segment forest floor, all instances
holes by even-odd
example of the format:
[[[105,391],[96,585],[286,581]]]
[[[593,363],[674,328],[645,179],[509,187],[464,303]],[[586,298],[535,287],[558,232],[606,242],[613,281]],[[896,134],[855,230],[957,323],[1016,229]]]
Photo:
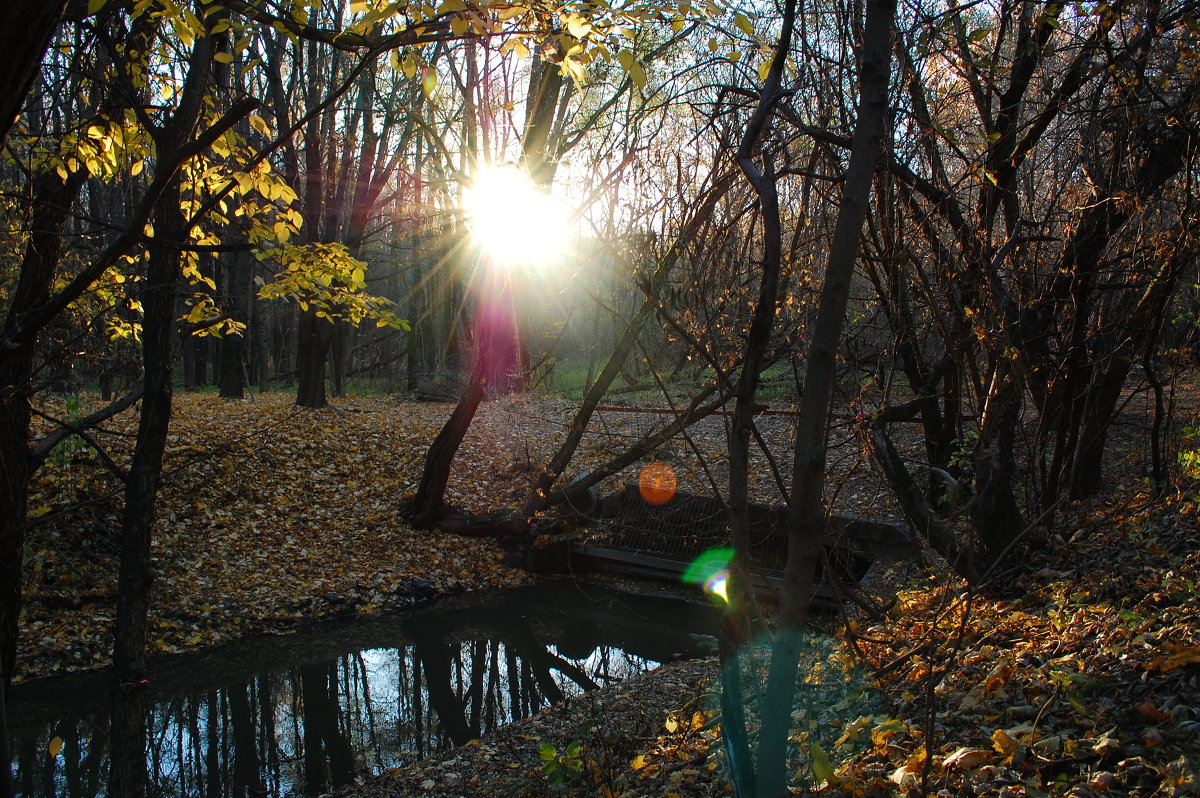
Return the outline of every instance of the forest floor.
[[[1200,487],[1152,501],[1140,480],[1146,456],[1136,418],[1114,448],[1111,491],[1061,509],[1055,533],[1025,562],[1024,579],[1005,597],[978,596],[937,568],[891,575],[896,600],[884,619],[842,618],[839,638],[814,639],[805,651],[804,686],[793,713],[794,781],[834,795],[1200,795]],[[250,635],[288,631],[323,617],[371,615],[461,590],[516,584],[531,577],[504,565],[500,549],[489,541],[414,530],[397,518],[399,500],[415,487],[426,448],[450,410],[447,405],[353,396],[323,411],[298,410],[284,394],[231,403],[210,394],[180,394],[172,429],[155,544],[151,640],[159,653],[186,651]],[[711,795],[726,791],[709,700],[715,662],[702,661],[666,667],[518,723],[499,735],[359,786],[355,795]],[[31,495],[20,677],[25,679],[107,663],[114,614],[119,481],[81,446],[62,448],[39,474]],[[447,500],[470,512],[514,506],[574,409],[561,400],[498,400],[485,405],[465,442]],[[677,466],[683,486],[719,478],[720,419],[661,455]],[[857,447],[847,446],[835,459],[840,501],[888,515],[887,500],[872,488]],[[652,420],[609,412],[579,455],[585,468]],[[127,413],[98,436],[117,463],[127,463],[134,417]],[[687,454],[712,450],[710,470],[689,466]],[[755,488],[768,501],[772,482],[763,468]]]

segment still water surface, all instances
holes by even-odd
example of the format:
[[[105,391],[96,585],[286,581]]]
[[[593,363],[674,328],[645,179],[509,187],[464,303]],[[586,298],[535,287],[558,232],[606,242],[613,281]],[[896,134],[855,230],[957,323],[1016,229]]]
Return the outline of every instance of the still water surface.
[[[634,595],[599,586],[552,582],[490,594],[471,594],[406,614],[246,642],[216,650],[164,659],[151,674],[146,751],[151,796],[317,796],[362,774],[381,772],[470,740],[559,700],[701,652],[702,637],[716,633],[714,608],[665,596]],[[47,796],[105,796],[110,750],[140,742],[111,739],[108,729],[110,673],[98,671],[15,686],[10,710],[18,794],[30,798]]]

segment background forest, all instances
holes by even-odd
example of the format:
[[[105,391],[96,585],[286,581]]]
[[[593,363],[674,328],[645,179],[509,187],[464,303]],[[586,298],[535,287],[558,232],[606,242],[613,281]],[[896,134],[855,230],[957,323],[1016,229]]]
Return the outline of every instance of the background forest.
[[[158,491],[171,432],[173,391],[216,389],[224,399],[286,389],[304,409],[356,392],[456,402],[440,432],[404,445],[426,455],[415,493],[386,497],[416,526],[529,538],[581,469],[572,461],[598,406],[618,401],[676,409],[661,425],[572,483],[575,495],[630,466],[718,409],[728,412],[720,474],[708,485],[729,507],[732,603],[722,627],[726,768],[738,794],[785,794],[789,717],[808,599],[829,531],[828,429],[831,417],[855,419],[856,440],[912,533],[951,578],[992,597],[1019,589],[1031,558],[1056,543],[1074,505],[1105,490],[1116,418],[1136,408],[1135,475],[1150,501],[1193,496],[1199,479],[1195,414],[1178,412],[1197,362],[1200,39],[1195,6],[1185,0],[936,2],[883,0],[481,2],[354,0],[14,0],[0,10],[0,467],[0,671],[6,689],[19,671],[22,583],[41,506],[30,506],[30,485],[44,465],[78,454],[119,480],[119,580],[113,629],[114,727],[145,728],[136,687],[145,671]],[[527,474],[503,516],[454,513],[444,498],[455,454],[482,401],[529,391],[571,399],[572,419]],[[740,652],[754,622],[746,544],[752,484],[773,486],[765,500],[789,506],[786,581],[765,689],[781,698],[767,703],[758,742],[738,733]],[[767,401],[795,408],[793,441],[770,454],[754,419]],[[138,794],[145,762],[113,758],[111,795]],[[120,445],[108,443],[105,424],[130,411],[139,419]],[[487,178],[520,173],[526,181],[485,193]],[[0,796],[15,791],[0,769]]]

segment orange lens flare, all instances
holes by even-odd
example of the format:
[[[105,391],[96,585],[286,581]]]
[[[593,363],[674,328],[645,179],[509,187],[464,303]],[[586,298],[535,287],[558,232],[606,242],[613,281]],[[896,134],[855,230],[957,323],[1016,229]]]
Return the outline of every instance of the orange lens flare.
[[[639,475],[639,491],[641,496],[646,503],[653,506],[660,506],[669,503],[676,493],[678,484],[676,474],[671,466],[662,462],[653,462],[644,467]]]

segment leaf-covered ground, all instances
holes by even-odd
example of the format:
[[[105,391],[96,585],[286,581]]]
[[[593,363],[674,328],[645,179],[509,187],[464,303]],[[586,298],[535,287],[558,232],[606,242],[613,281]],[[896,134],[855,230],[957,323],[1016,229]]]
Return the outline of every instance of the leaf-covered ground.
[[[1118,441],[1116,477],[1125,487],[1061,510],[1057,535],[1025,562],[1027,577],[1008,598],[973,596],[943,572],[932,576],[912,568],[892,577],[898,597],[884,621],[849,620],[842,628],[851,643],[813,645],[794,714],[795,784],[833,795],[1174,796],[1200,794],[1200,537],[1196,490],[1157,501],[1135,491],[1142,454]],[[489,542],[411,529],[397,518],[398,501],[415,486],[424,452],[450,410],[446,405],[357,396],[324,411],[298,411],[285,394],[229,403],[209,394],[183,394],[178,398],[156,541],[152,641],[166,653],[252,634],[292,629],[322,615],[375,613],[448,591],[514,583],[527,577],[502,565],[500,551]],[[700,796],[725,793],[709,694],[715,663],[672,667],[514,726],[511,732],[357,787],[358,795],[580,794]],[[107,662],[114,609],[119,486],[92,455],[75,447],[62,449],[39,475],[32,494],[22,664],[24,678]],[[465,509],[481,511],[517,504],[574,408],[560,401],[502,401],[486,403],[464,446],[448,498]],[[128,413],[99,435],[117,462],[127,462],[134,420]],[[719,447],[719,419],[665,459],[678,461],[684,484],[705,478],[683,467],[687,449]],[[600,423],[609,445],[632,436],[646,419],[609,413]],[[584,466],[602,458],[607,441],[600,436],[584,444]],[[870,488],[851,480],[842,495],[857,504]],[[860,457],[849,450],[841,458],[852,466]]]
[[[957,587],[902,591],[888,622],[860,629],[863,659],[881,678],[897,725],[866,724],[861,733],[873,732],[869,749],[831,780],[846,794],[921,793],[923,785],[944,795],[1105,795],[1172,796],[1200,794],[1195,768],[1200,765],[1200,532],[1196,502],[1183,497],[1154,504],[1135,494],[1127,503],[1078,505],[1064,520],[1070,538],[1055,541],[1032,561],[1019,598],[1008,600],[973,598]]]
[[[252,401],[229,402],[209,393],[177,394],[155,536],[151,640],[158,651],[175,652],[250,634],[288,630],[321,616],[378,612],[449,592],[515,583],[527,577],[501,564],[501,551],[489,542],[412,529],[396,516],[400,500],[416,486],[424,453],[449,412],[448,405],[359,396],[335,402],[336,409],[302,410],[285,394],[256,395]],[[120,483],[86,449],[65,446],[37,475],[29,504],[36,523],[28,532],[20,677],[30,678],[65,669],[98,666],[108,661],[116,592],[116,546],[121,504]],[[555,424],[562,413],[553,402],[539,405],[536,415],[507,401],[486,404],[465,443],[446,498],[466,510],[484,510],[512,504],[529,481],[528,464],[546,445],[545,424]],[[130,411],[96,434],[117,463],[127,464],[136,417]]]

